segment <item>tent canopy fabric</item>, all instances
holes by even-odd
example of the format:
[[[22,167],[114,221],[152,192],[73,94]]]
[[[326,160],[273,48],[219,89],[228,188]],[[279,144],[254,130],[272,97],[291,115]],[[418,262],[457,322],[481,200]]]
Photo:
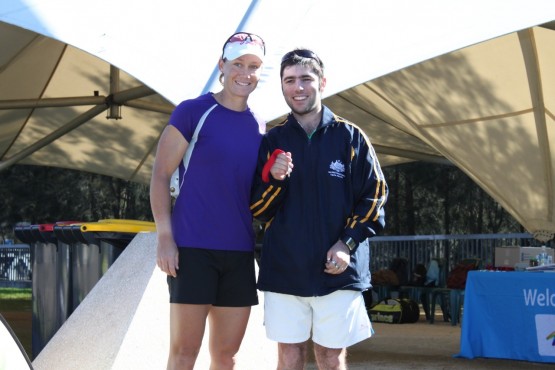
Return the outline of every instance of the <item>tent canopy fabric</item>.
[[[465,172],[530,231],[551,230],[546,236],[551,240],[555,226],[555,147],[555,26],[551,24],[522,30],[452,52],[356,86],[326,99],[326,104],[361,126],[378,146],[382,162],[393,163],[392,156],[426,160],[426,156],[442,155]]]
[[[12,55],[1,53],[3,69],[0,75],[0,147],[1,167],[15,163],[54,166],[83,170],[122,178],[147,183],[150,177],[150,169],[157,140],[174,105],[123,71],[111,67],[107,62],[64,43],[5,23],[0,23],[1,45],[7,44],[5,50],[13,50]],[[109,96],[115,96],[112,113],[107,103]],[[34,145],[38,151],[27,153]]]
[[[130,0],[99,0],[92,6],[68,0],[4,0],[0,7],[0,170],[15,163],[65,167],[109,175],[144,183],[149,181],[158,138],[174,106],[182,100],[219,89],[217,64],[223,40],[238,29],[261,34],[268,48],[262,80],[249,104],[273,125],[288,111],[280,92],[279,63],[282,54],[296,47],[310,47],[324,59],[328,81],[324,102],[338,114],[360,126],[371,138],[383,166],[418,160],[451,163],[462,169],[517,219],[529,231],[550,239],[555,231],[554,137],[555,51],[555,3],[549,0],[512,0],[449,2],[434,0],[408,1],[317,0],[307,1],[284,0],[188,2],[176,1],[138,6]]]

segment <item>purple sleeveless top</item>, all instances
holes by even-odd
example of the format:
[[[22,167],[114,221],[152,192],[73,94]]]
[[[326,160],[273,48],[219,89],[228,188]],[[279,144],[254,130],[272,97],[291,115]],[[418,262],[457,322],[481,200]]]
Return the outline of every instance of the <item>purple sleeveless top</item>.
[[[170,117],[169,124],[177,128],[188,142],[190,142],[197,124],[203,114],[213,106],[217,105],[208,115],[200,131],[185,176],[181,163],[180,172],[182,185],[172,213],[172,225],[174,238],[178,247],[189,247],[220,250],[243,251],[252,251],[254,247],[254,234],[252,224],[252,215],[249,207],[251,186],[256,166],[258,151],[266,123],[256,117],[250,109],[240,112],[233,111],[218,104],[210,92],[197,98],[184,101],[178,105]]]

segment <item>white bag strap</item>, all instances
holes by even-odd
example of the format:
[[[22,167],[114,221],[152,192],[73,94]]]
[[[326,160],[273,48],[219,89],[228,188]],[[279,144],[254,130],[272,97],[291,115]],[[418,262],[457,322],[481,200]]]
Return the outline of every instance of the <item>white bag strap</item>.
[[[183,160],[184,170],[184,174],[186,173],[191,156],[193,150],[198,138],[199,133],[207,117],[212,110],[218,106],[218,104],[214,104],[203,114],[196,127],[190,142],[186,150]],[[183,184],[183,180],[179,184],[179,166],[171,176],[170,183],[170,194],[173,198],[177,198],[180,192],[180,189]]]

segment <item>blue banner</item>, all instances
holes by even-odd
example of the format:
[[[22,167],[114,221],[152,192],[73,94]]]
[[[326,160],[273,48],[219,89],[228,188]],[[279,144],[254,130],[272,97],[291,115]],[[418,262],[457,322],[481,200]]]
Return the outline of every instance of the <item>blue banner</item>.
[[[481,357],[520,360],[536,362],[555,362],[555,272],[515,272],[471,271],[468,275],[466,286],[460,346],[460,353],[455,356],[468,358]]]

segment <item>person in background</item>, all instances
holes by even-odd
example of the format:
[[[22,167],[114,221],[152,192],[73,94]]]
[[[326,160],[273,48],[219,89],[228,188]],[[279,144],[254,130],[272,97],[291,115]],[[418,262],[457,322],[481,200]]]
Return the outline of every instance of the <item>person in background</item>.
[[[251,209],[255,218],[266,223],[259,270],[258,287],[264,294],[265,309],[264,320],[268,338],[278,342],[278,369],[304,369],[307,356],[307,341],[312,337],[316,361],[319,369],[346,369],[346,348],[371,336],[373,332],[365,307],[362,291],[370,289],[369,253],[368,238],[377,234],[385,225],[383,208],[387,198],[388,189],[375,152],[364,132],[350,122],[336,115],[322,104],[322,94],[326,85],[323,62],[312,50],[296,49],[283,56],[280,70],[282,93],[291,111],[284,121],[269,130],[263,139],[259,153],[257,172],[253,185]]]
[[[415,265],[415,268],[409,285],[414,286],[423,286],[426,280],[427,276],[427,270],[423,263],[419,263]]]
[[[424,286],[429,287],[435,287],[439,286],[439,275],[440,271],[438,261],[437,259],[432,259],[429,263],[426,274],[426,277],[424,282]]]
[[[225,43],[218,63],[223,89],[216,93],[208,93],[179,104],[172,114],[159,142],[152,175],[150,191],[151,206],[157,230],[157,265],[168,277],[170,304],[170,349],[167,369],[193,369],[204,336],[206,319],[209,320],[211,369],[235,369],[235,359],[244,335],[252,306],[258,304],[254,259],[254,235],[249,200],[258,150],[266,126],[248,107],[247,101],[259,82],[266,46],[259,36],[243,31],[231,36]],[[182,161],[197,125],[206,113],[186,173]],[[170,177],[180,167],[180,191],[172,211],[169,188]]]

